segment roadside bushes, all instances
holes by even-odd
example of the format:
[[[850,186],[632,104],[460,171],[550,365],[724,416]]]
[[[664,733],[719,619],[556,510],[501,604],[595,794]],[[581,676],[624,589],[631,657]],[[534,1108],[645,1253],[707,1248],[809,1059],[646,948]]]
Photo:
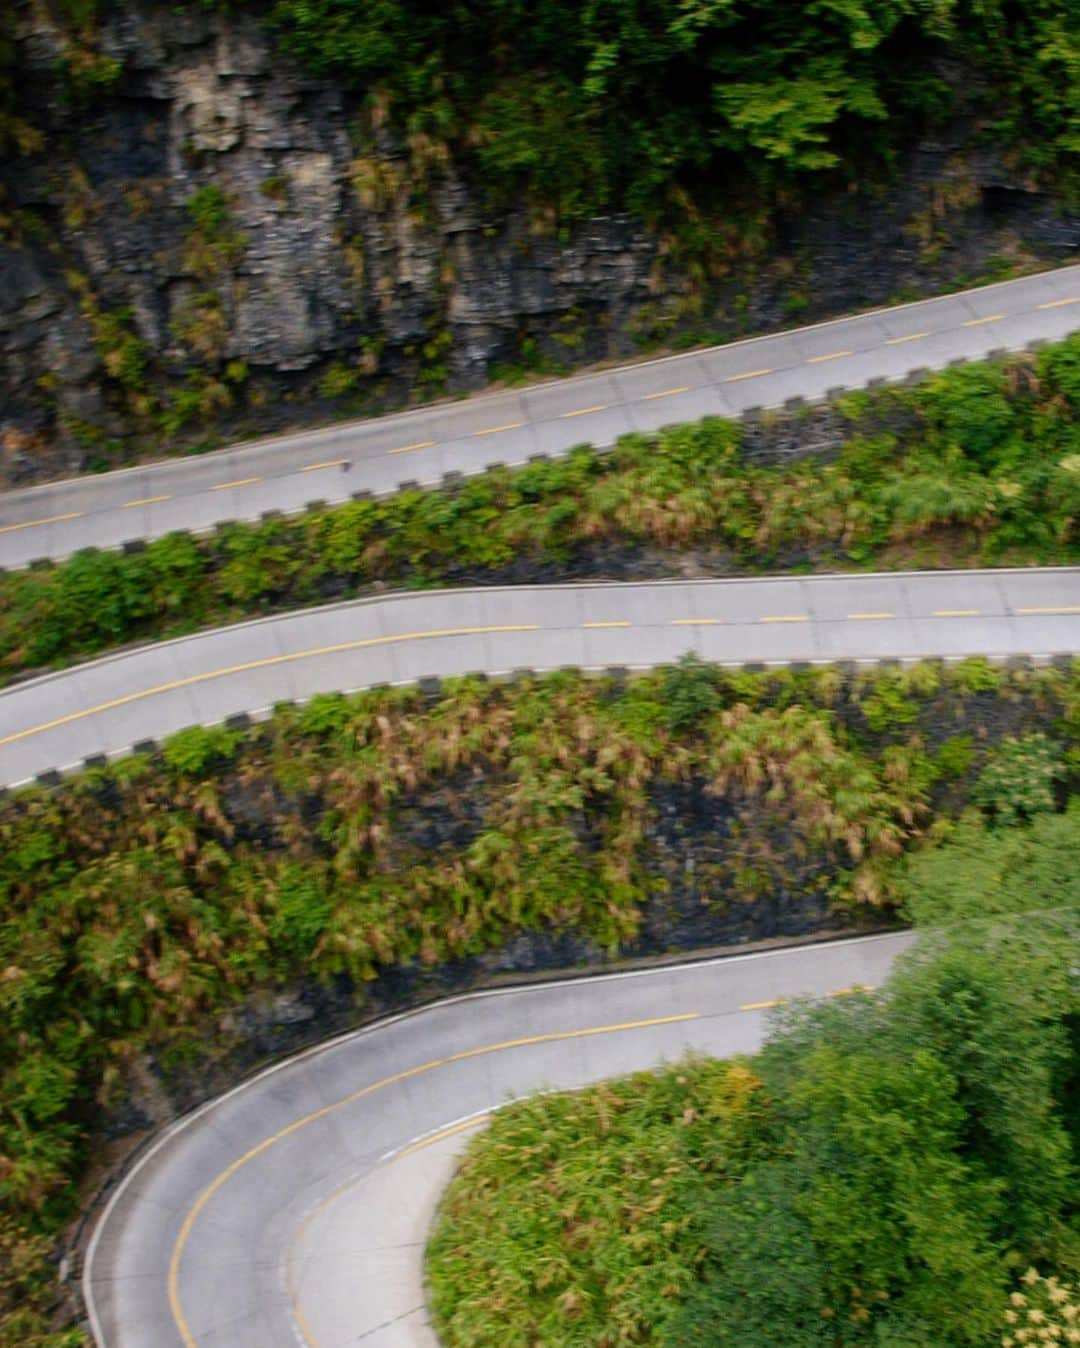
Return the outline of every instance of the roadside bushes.
[[[1056,871],[1062,851],[1080,844],[1080,810],[996,830],[972,813],[955,839],[915,855],[905,883],[928,930],[881,991],[774,1012],[774,1036],[757,1056],[725,1062],[698,1058],[579,1091],[509,1103],[471,1143],[443,1200],[426,1258],[432,1308],[446,1348],[510,1344],[644,1343],[680,1348],[702,1345],[911,1348],[1008,1348],[1075,1339],[1080,1265],[1080,1121],[1074,1104],[1080,1076],[1080,985],[1074,959],[1080,932],[1080,894],[1070,882],[1052,912],[1035,911],[1026,879]],[[992,906],[975,921],[990,871],[995,875]]]
[[[850,396],[844,404],[834,459],[755,468],[742,457],[743,428],[718,419],[625,438],[610,456],[578,450],[565,459],[492,472],[448,490],[406,491],[386,501],[363,500],[289,519],[223,526],[210,539],[172,534],[133,554],[87,551],[56,567],[0,575],[0,675],[60,665],[128,640],[157,638],[272,610],[357,594],[376,582],[415,585],[550,578],[663,569],[677,571],[681,553],[713,573],[781,568],[891,567],[1075,561],[1079,555],[1076,521],[1080,511],[1080,342],[1080,336],[1028,358],[944,372],[921,387]]]

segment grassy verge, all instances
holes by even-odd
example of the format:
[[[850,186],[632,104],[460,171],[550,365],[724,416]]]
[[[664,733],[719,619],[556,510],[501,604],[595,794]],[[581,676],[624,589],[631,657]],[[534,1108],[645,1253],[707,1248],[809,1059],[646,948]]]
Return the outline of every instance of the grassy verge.
[[[940,846],[923,851],[902,869],[901,886],[920,922],[961,924],[895,973],[884,995],[783,1013],[777,1036],[756,1057],[728,1062],[695,1059],[572,1094],[541,1096],[509,1105],[471,1145],[443,1201],[428,1251],[428,1277],[436,1322],[447,1347],[608,1344],[825,1348],[871,1345],[1004,1348],[1080,1341],[1080,994],[1074,957],[1080,933],[1080,889],[1072,859],[1080,842],[1080,801],[1066,811],[1012,827],[972,815]]]
[[[1002,818],[1041,811],[1075,785],[1080,731],[1080,667],[996,670],[981,662],[856,674],[832,668],[765,674],[728,673],[692,662],[620,683],[562,673],[518,684],[450,683],[433,703],[411,688],[312,700],[246,732],[196,729],[177,735],[155,759],[138,757],[0,800],[0,1199],[5,1274],[0,1279],[0,1344],[51,1344],[43,1329],[51,1280],[38,1243],[71,1216],[93,1126],[124,1105],[148,1079],[188,1104],[250,1033],[252,1000],[304,981],[359,1003],[365,987],[453,967],[481,971],[484,954],[531,944],[540,962],[692,943],[702,918],[715,915],[743,937],[782,914],[789,934],[803,924],[895,908],[898,860],[933,824],[973,799]]]
[[[57,666],[130,640],[155,639],[264,612],[362,593],[376,582],[415,585],[678,572],[689,560],[699,572],[1074,561],[1079,556],[1076,520],[1080,499],[1080,336],[1032,356],[949,371],[920,386],[849,397],[837,411],[809,418],[803,432],[813,443],[826,432],[833,454],[764,468],[749,461],[759,439],[772,451],[800,445],[800,423],[780,418],[766,428],[749,428],[716,419],[667,430],[657,437],[627,436],[610,456],[579,450],[565,459],[495,472],[448,490],[408,491],[386,501],[362,501],[294,518],[222,528],[209,539],[174,533],[133,555],[87,551],[56,567],[0,575],[0,675]]]

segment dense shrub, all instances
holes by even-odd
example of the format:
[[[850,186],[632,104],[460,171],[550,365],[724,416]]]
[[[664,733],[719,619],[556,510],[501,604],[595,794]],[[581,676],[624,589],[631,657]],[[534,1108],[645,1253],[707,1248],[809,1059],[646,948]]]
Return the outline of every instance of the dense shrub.
[[[1010,739],[1004,742],[984,768],[973,790],[973,800],[990,814],[994,820],[1006,824],[1030,819],[1035,815],[1055,808],[1055,787],[1065,774],[1065,765],[1060,751],[1045,734],[1036,733],[1021,739]]]
[[[1077,47],[1067,5],[1051,0],[1019,7],[1002,0],[865,0],[794,7],[760,0],[706,0],[702,3],[548,0],[526,6],[518,0],[468,0],[451,8],[431,0],[273,0],[270,19],[287,47],[314,68],[342,75],[366,93],[366,126],[396,128],[410,151],[415,173],[431,175],[456,158],[502,203],[524,196],[563,220],[613,208],[700,222],[701,208],[722,200],[727,223],[740,212],[749,218],[778,198],[789,205],[813,185],[857,182],[893,168],[899,151],[923,130],[963,111],[983,121],[985,138],[1006,144],[1035,173],[1066,169],[1076,154]]]
[[[1080,1259],[1080,1121],[1073,1103],[1080,1078],[1080,985],[1074,957],[1080,935],[1080,895],[1072,884],[1054,915],[1034,915],[1022,874],[999,871],[994,921],[932,936],[903,962],[882,993],[779,1011],[773,1039],[755,1058],[725,1063],[697,1059],[574,1093],[510,1103],[470,1145],[443,1203],[427,1253],[435,1320],[447,1345],[634,1343],[819,1348],[992,1348],[1069,1341],[1078,1328],[1075,1277]],[[937,881],[921,898],[921,914],[933,928],[977,907],[984,873],[975,862],[981,841],[1000,853],[1007,840],[1032,873],[1056,867],[1059,848],[1080,843],[1080,809],[1028,829],[992,832],[974,815],[963,840],[922,853]]]

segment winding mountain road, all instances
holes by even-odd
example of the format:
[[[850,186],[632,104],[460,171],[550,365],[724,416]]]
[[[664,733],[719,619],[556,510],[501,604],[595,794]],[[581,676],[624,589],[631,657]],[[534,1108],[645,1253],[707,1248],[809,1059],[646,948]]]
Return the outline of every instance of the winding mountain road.
[[[277,703],[327,692],[478,672],[494,676],[520,669],[646,667],[672,662],[690,649],[710,661],[731,664],[815,661],[1034,656],[1080,653],[1080,569],[1034,569],[598,584],[412,592],[291,613],[135,649],[10,687],[0,693],[0,786],[18,786],[45,774],[116,756],[193,724],[212,725],[245,714],[263,716]]]
[[[166,1131],[128,1173],[97,1223],[83,1264],[83,1291],[100,1348],[420,1348],[433,1342],[423,1311],[420,1262],[427,1221],[455,1151],[478,1118],[516,1092],[580,1085],[696,1049],[724,1055],[758,1046],[769,1006],[792,995],[837,995],[880,982],[911,937],[896,934],[469,996],[359,1031],[271,1069]],[[475,672],[497,675],[519,669],[653,667],[691,650],[725,664],[1080,654],[1080,570],[1058,569],[532,587],[401,594],[290,614],[124,652],[0,691],[0,787],[123,753],[191,724],[212,724],[314,693]],[[1078,267],[744,343],[145,468],[35,488],[0,497],[0,566],[231,520],[396,487],[406,475],[425,482],[587,442],[605,446],[625,431],[807,397],[1042,340],[1080,328],[1080,271]]]
[[[518,389],[442,403],[395,415],[268,439],[208,454],[12,491],[0,497],[0,567],[21,567],[41,558],[61,559],[86,546],[113,548],[180,529],[203,531],[223,521],[257,518],[266,511],[298,512],[310,501],[340,502],[359,492],[391,493],[406,481],[435,485],[447,473],[474,474],[495,462],[513,466],[537,454],[559,455],[584,442],[604,448],[628,431],[647,431],[709,415],[738,416],[750,407],[777,407],[789,399],[821,400],[831,388],[858,388],[875,379],[900,380],[916,368],[939,369],[951,362],[982,358],[995,349],[1019,350],[1033,341],[1060,339],[1080,327],[1080,265],[781,333]]]
[[[833,996],[880,984],[912,938],[898,933],[467,996],[357,1032],[273,1068],[168,1130],[127,1175],[97,1224],[84,1263],[83,1288],[99,1348],[430,1348],[435,1343],[423,1308],[422,1253],[429,1216],[472,1122],[510,1097],[542,1088],[572,1088],[676,1058],[691,1048],[723,1057],[760,1046],[769,1007],[792,995]]]

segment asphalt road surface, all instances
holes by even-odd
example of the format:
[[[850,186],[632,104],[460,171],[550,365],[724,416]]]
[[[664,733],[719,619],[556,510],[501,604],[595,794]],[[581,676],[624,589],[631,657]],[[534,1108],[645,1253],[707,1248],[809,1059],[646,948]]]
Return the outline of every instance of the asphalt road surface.
[[[598,584],[413,592],[286,614],[135,649],[14,686],[0,693],[0,786],[20,785],[52,770],[69,771],[97,758],[115,756],[193,724],[212,725],[244,713],[263,716],[278,702],[306,699],[317,693],[478,672],[497,675],[520,669],[646,667],[674,661],[690,649],[711,661],[727,663],[989,657],[1080,653],[1080,568],[1035,569]]]
[[[609,447],[620,435],[710,415],[737,416],[751,406],[777,407],[790,398],[821,399],[832,387],[860,388],[875,379],[898,380],[917,368],[940,369],[952,361],[981,359],[994,350],[1019,350],[1032,341],[1061,339],[1080,326],[1080,267],[1073,266],[974,290],[845,318],[815,326],[520,389],[494,393],[371,420],[269,439],[215,453],[13,491],[0,498],[0,567],[20,567],[42,558],[60,559],[86,546],[117,547],[130,540],[157,538],[175,529],[206,530],[223,521],[258,518],[265,511],[297,512],[313,501],[341,502],[360,490],[389,494],[405,481],[434,485],[447,473],[477,474],[493,463],[522,464],[535,454],[558,455],[581,443]]]
[[[171,1128],[130,1172],[96,1226],[85,1260],[83,1285],[97,1342],[103,1348],[425,1348],[435,1343],[424,1312],[420,1261],[429,1218],[470,1122],[513,1096],[544,1088],[572,1088],[677,1058],[690,1048],[722,1057],[756,1049],[764,1038],[769,1007],[790,996],[837,996],[880,984],[911,938],[899,933],[464,997],[349,1035],[270,1070]]]

